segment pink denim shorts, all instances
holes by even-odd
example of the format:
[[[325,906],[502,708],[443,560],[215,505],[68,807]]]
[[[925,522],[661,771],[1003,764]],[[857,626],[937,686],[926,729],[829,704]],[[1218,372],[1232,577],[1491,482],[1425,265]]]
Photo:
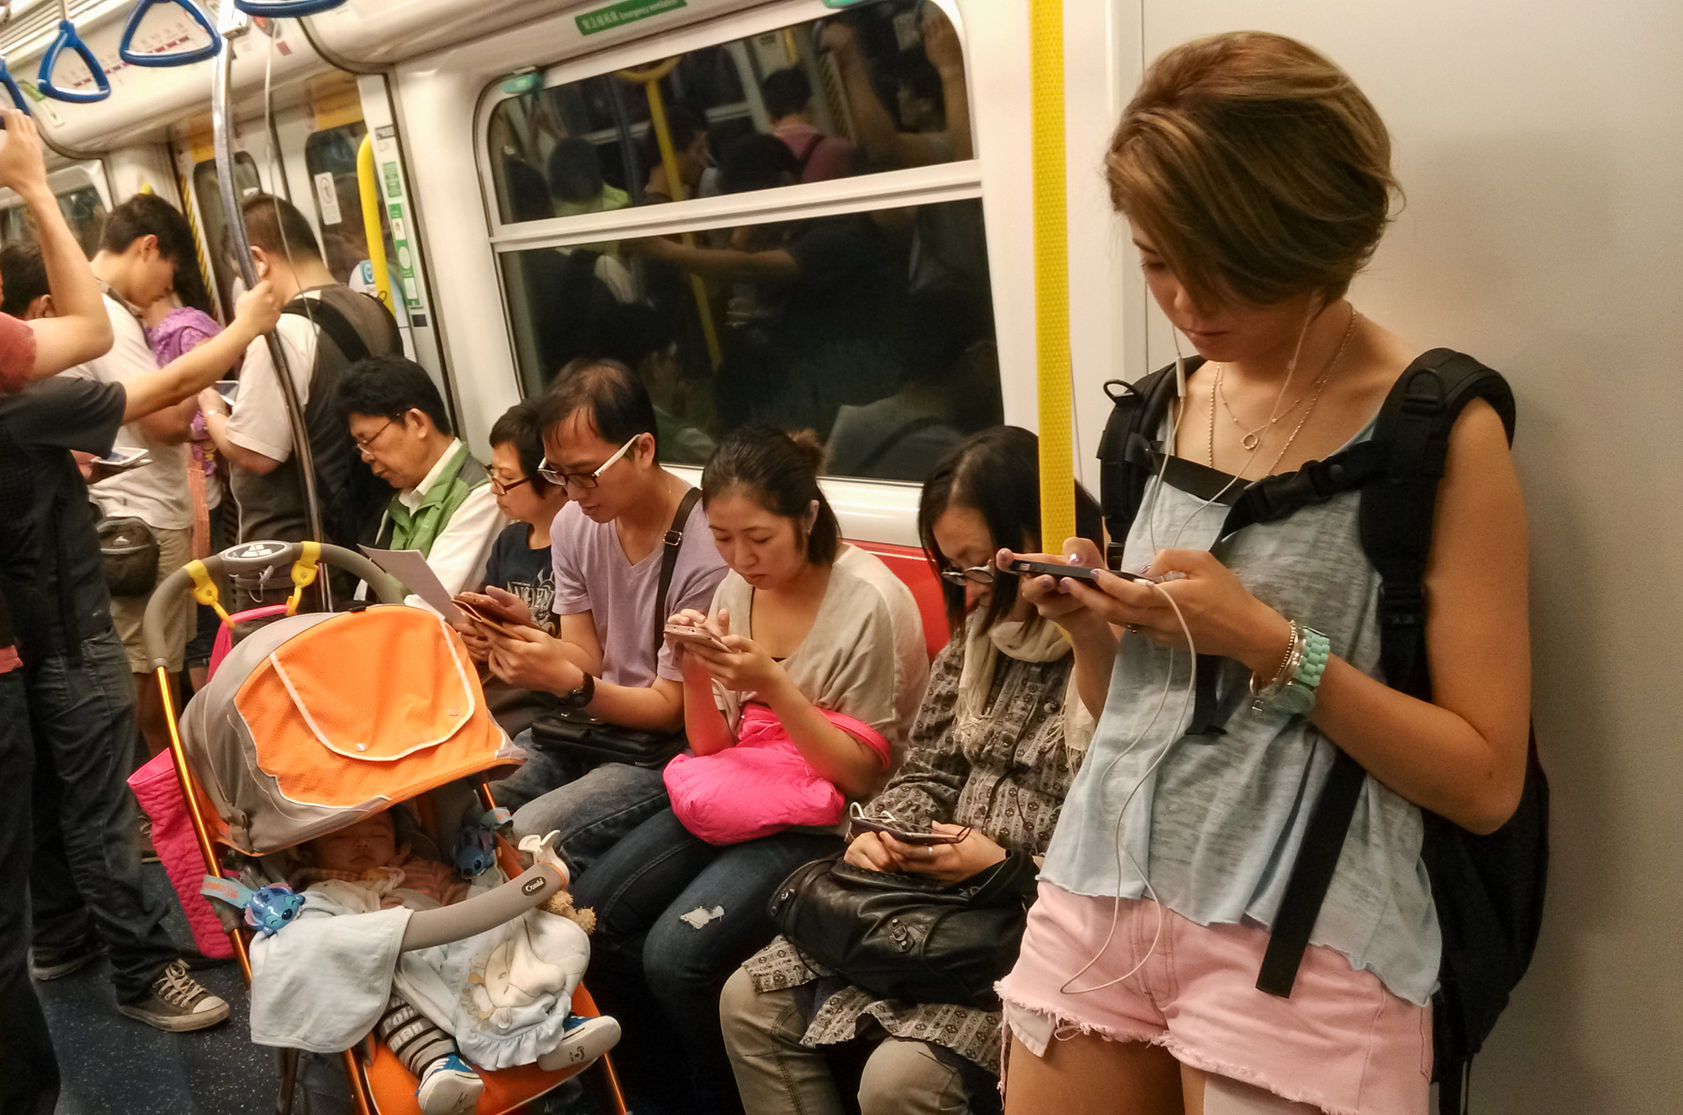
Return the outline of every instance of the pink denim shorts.
[[[1108,948],[1115,900],[1077,896],[1043,882],[1029,918],[1018,963],[998,987],[1005,1006],[1006,1031],[1036,1056],[1043,1056],[1050,1041],[1088,1033],[1116,1041],[1144,1041],[1160,1045],[1182,1063],[1211,1074],[1228,1077],[1337,1115],[1423,1115],[1428,1110],[1432,1052],[1430,1011],[1390,993],[1373,973],[1353,970],[1343,954],[1313,945],[1306,951],[1290,998],[1275,997],[1254,987],[1269,933],[1258,924],[1201,926],[1151,901],[1123,899]],[[1141,964],[1135,975],[1100,990],[1081,991],[1113,980]],[[1070,978],[1102,949],[1102,955],[1082,976]]]

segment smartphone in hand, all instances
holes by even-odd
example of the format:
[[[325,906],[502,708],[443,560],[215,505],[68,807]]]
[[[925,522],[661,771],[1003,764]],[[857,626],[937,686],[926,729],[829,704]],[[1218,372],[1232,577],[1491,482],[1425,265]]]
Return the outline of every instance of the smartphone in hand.
[[[928,846],[959,843],[969,835],[971,829],[965,828],[955,833],[935,833],[924,827],[920,828],[907,825],[890,818],[874,818],[866,815],[856,803],[849,813],[850,837],[868,831],[883,833],[904,843],[920,846]]]
[[[705,628],[699,626],[667,624],[663,629],[666,636],[683,641],[706,646],[726,652],[731,648],[720,638]]]
[[[1095,569],[1091,567],[1050,562],[1024,558],[1016,558],[1008,564],[1008,571],[1027,576],[1049,575],[1054,577],[1080,580],[1090,584],[1096,583]],[[1145,575],[1122,570],[1105,570],[1122,579],[1155,584],[1155,578]]]

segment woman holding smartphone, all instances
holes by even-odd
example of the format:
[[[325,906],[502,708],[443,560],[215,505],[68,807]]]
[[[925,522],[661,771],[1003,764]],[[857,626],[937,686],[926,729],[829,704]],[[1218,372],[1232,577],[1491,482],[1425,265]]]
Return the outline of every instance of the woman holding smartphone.
[[[950,843],[912,843],[882,831],[863,830],[848,846],[846,861],[865,870],[913,873],[953,885],[1043,851],[1084,751],[1093,722],[1071,689],[1072,659],[1070,643],[1017,592],[1017,578],[996,572],[992,556],[1003,546],[1038,549],[1039,499],[1036,436],[1019,428],[997,427],[970,436],[929,475],[920,502],[919,527],[924,549],[946,583],[953,638],[936,659],[904,763],[863,813],[911,832],[927,829]],[[749,1115],[845,1110],[829,1054],[848,1046],[866,1059],[856,1099],[863,1115],[983,1110],[997,1106],[1000,1013],[951,1003],[917,1003],[884,999],[808,965],[793,944],[780,938],[737,971],[726,984],[720,1010],[737,1082]],[[1099,512],[1091,498],[1078,490],[1078,524],[1097,539]]]
[[[1113,202],[1128,219],[1149,288],[1164,314],[1198,353],[1160,431],[1165,458],[1125,538],[1122,567],[1167,578],[1149,585],[1098,572],[1095,584],[1036,576],[1023,589],[1070,633],[1081,695],[1102,720],[1050,846],[1017,966],[1000,986],[1009,1040],[1006,1111],[1424,1114],[1432,1066],[1431,999],[1438,977],[1442,936],[1422,855],[1425,809],[1471,832],[1492,832],[1516,810],[1524,778],[1529,696],[1525,516],[1501,418],[1482,398],[1466,406],[1449,435],[1425,574],[1424,652],[1432,684],[1430,701],[1388,687],[1380,676],[1379,576],[1361,546],[1359,491],[1348,491],[1270,522],[1224,533],[1224,494],[1370,439],[1382,402],[1421,348],[1360,315],[1345,292],[1380,240],[1394,189],[1386,127],[1348,76],[1310,47],[1278,35],[1243,31],[1173,48],[1148,69],[1105,158]],[[1289,998],[1254,986],[1299,846],[1339,749],[1368,772]],[[1190,639],[1202,681],[1213,676],[1220,733],[1189,734]],[[1087,566],[1102,564],[1092,545],[1073,539],[1064,552]]]
[[[668,636],[684,682],[685,728],[694,755],[680,755],[664,771],[672,806],[641,824],[578,877],[574,901],[597,912],[591,985],[594,995],[626,1025],[620,1055],[637,1110],[728,1112],[739,1106],[718,1028],[718,992],[727,975],[775,933],[766,907],[774,888],[794,867],[837,850],[846,804],[874,793],[900,752],[929,670],[918,611],[909,590],[877,558],[841,541],[839,525],[817,483],[820,450],[774,429],[748,428],[727,435],[702,471],[701,492],[714,541],[731,570],[717,588],[709,613],[680,612],[670,622],[705,633],[702,641]]]

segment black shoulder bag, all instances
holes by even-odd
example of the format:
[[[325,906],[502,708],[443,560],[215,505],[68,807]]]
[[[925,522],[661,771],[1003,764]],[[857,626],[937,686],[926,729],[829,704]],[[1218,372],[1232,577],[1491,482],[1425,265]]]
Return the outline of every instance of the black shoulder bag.
[[[984,1009],[998,1008],[999,1000],[992,987],[1016,962],[1037,875],[1032,857],[1021,851],[955,885],[943,885],[925,876],[871,871],[832,857],[807,863],[785,878],[768,904],[770,916],[805,959],[831,970],[873,995],[913,1003],[952,1003]]]
[[[596,720],[579,710],[563,709],[541,715],[532,722],[533,743],[538,749],[581,761],[586,768],[610,761],[653,769],[661,767],[688,745],[683,731],[663,732],[631,728]],[[655,608],[654,647],[657,662],[663,642],[670,584],[684,537],[683,529],[701,493],[691,487],[681,501],[665,539]]]

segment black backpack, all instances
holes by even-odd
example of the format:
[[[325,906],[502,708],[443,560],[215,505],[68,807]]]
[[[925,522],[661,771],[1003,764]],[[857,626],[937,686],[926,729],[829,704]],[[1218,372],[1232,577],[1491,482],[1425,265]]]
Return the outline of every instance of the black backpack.
[[[1423,577],[1431,542],[1436,496],[1453,424],[1469,401],[1483,397],[1497,410],[1512,440],[1515,415],[1513,396],[1503,377],[1464,354],[1441,348],[1427,351],[1408,366],[1388,395],[1370,440],[1233,493],[1221,537],[1252,523],[1275,521],[1346,491],[1360,489],[1359,528],[1363,551],[1380,575],[1381,672],[1388,684],[1425,700],[1432,694],[1424,643],[1425,599]],[[1433,1001],[1434,1080],[1440,1084],[1440,1112],[1462,1110],[1470,1065],[1529,963],[1539,934],[1546,878],[1548,789],[1532,736],[1522,797],[1516,813],[1493,834],[1479,836],[1427,811],[1422,854],[1430,879],[1443,941],[1438,990]],[[1340,750],[1327,784],[1316,801],[1274,925],[1256,987],[1287,997],[1327,890],[1366,773]],[[1174,369],[1169,365],[1131,386],[1114,380],[1105,385],[1114,405],[1100,444],[1102,507],[1110,537],[1109,562],[1115,568],[1145,490],[1165,466],[1157,436],[1175,393]],[[1190,734],[1220,734],[1215,660],[1201,660]],[[1221,474],[1170,456],[1165,475],[1186,490],[1215,494]]]

